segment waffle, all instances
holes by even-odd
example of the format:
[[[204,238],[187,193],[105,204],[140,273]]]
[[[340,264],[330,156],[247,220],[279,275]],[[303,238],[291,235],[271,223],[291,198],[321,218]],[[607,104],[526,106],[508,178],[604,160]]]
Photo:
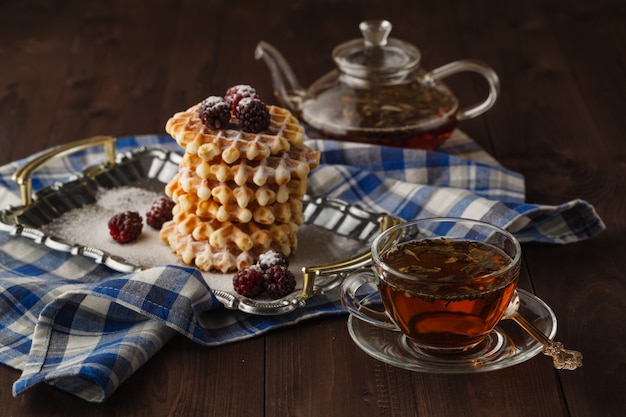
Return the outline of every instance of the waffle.
[[[235,202],[223,204],[213,199],[201,200],[194,194],[186,193],[182,193],[172,198],[178,207],[176,211],[196,214],[198,216],[208,218],[213,218],[219,221],[224,222],[231,221],[243,223],[247,223],[251,221],[265,225],[272,224],[276,222],[285,223],[293,222],[300,226],[303,222],[302,205],[301,200],[295,199],[288,200],[287,202],[263,206],[253,202],[245,207],[241,207]]]
[[[252,184],[237,185],[234,181],[220,182],[214,179],[202,179],[191,170],[183,169],[166,186],[166,194],[174,200],[184,193],[195,194],[201,200],[213,199],[224,205],[236,202],[241,207],[246,208],[250,203],[255,202],[261,206],[265,206],[276,203],[284,203],[292,199],[301,200],[306,192],[306,182],[302,180],[293,180],[281,185],[275,183],[259,186]]]
[[[270,183],[285,184],[293,179],[305,180],[310,170],[319,164],[320,153],[305,146],[294,146],[288,151],[259,160],[250,160],[242,159],[232,163],[221,161],[208,162],[193,154],[184,153],[181,168],[194,170],[200,178],[214,180],[220,182],[234,181],[239,186],[250,183],[260,186]]]
[[[171,117],[166,124],[166,130],[187,153],[198,156],[207,161],[212,161],[220,156],[225,163],[232,163],[239,159],[258,160],[287,151],[293,146],[302,145],[304,140],[304,129],[289,111],[275,106],[267,106],[270,113],[270,127],[266,132],[258,133],[249,133],[236,129],[236,123],[231,123],[233,128],[222,130],[211,130],[204,125],[197,114],[200,104],[196,104],[184,112],[180,112]]]
[[[226,272],[252,265],[259,255],[272,248],[280,251],[288,256],[297,244],[297,226],[286,224],[264,228],[252,223],[240,225],[230,222],[225,223],[214,220],[204,221],[196,216],[189,215],[188,222],[178,224],[173,220],[165,223],[160,232],[161,239],[168,243],[172,249],[184,263],[195,266],[205,271],[214,270]],[[180,225],[190,226],[196,224],[197,233],[188,233],[187,228]]]
[[[194,213],[182,211],[175,206],[173,222],[179,234],[191,235],[195,240],[209,240],[214,247],[223,248],[227,242],[233,242],[240,250],[247,250],[256,245],[268,250],[273,243],[285,244],[284,243],[294,244],[299,225],[292,222],[265,225],[254,222],[242,223],[230,221],[221,221],[214,218],[198,216]]]
[[[178,233],[173,222],[164,223],[161,233],[165,240],[176,254],[184,263],[195,266],[202,270],[217,270],[223,272],[228,272],[234,268],[241,269],[251,265],[254,263],[255,256],[248,251],[243,251],[236,248],[218,248],[212,247],[206,240],[196,241],[192,236]]]

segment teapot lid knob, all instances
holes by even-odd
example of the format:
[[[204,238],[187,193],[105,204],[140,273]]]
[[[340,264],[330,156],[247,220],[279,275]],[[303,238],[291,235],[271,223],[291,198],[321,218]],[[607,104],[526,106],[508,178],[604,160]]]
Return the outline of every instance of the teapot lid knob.
[[[366,47],[377,46],[385,46],[393,25],[388,20],[368,20],[360,23],[359,28],[364,38]]]
[[[332,55],[334,60],[342,72],[356,78],[379,82],[396,82],[395,80],[403,77],[419,67],[420,51],[410,43],[389,37],[392,27],[390,21],[382,20],[367,20],[360,23],[359,28],[362,33],[363,37],[345,42],[334,48]]]

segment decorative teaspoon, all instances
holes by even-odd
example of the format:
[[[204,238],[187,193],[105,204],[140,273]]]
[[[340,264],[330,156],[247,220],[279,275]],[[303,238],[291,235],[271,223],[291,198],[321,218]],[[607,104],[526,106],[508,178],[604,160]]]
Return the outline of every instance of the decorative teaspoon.
[[[518,292],[516,291],[504,315],[503,319],[510,319],[514,321],[536,340],[543,345],[543,353],[548,356],[552,357],[554,369],[574,370],[582,366],[582,360],[583,356],[581,352],[573,350],[566,349],[561,342],[557,342],[550,339],[523,316],[518,311],[520,304],[520,300]]]

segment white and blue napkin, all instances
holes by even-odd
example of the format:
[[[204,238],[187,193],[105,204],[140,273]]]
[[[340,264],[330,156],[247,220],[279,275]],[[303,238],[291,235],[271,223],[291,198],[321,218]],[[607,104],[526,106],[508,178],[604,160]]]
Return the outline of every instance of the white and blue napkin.
[[[38,383],[45,382],[91,402],[103,402],[177,333],[203,345],[213,346],[248,338],[313,317],[344,313],[339,303],[322,295],[307,300],[306,306],[283,316],[255,316],[223,308],[197,270],[173,265],[152,268],[132,274],[118,273],[84,258],[50,250],[27,239],[0,232],[0,362],[23,372],[12,388],[15,396]],[[524,177],[504,168],[462,132],[456,130],[451,139],[437,151],[398,149],[333,141],[309,140],[309,145],[322,151],[321,165],[310,173],[308,194],[338,198],[373,212],[387,212],[406,219],[437,216],[448,216],[480,219],[508,229],[524,242],[569,243],[589,238],[604,230],[604,225],[592,206],[585,201],[575,200],[556,206],[525,203]],[[88,149],[51,162],[33,175],[33,189],[37,190],[80,174],[84,167],[102,162],[101,149]],[[0,167],[0,210],[20,203],[18,186],[11,179],[13,172],[35,156]],[[115,146],[120,153],[141,146],[154,146],[174,151],[181,151],[169,136],[154,135],[119,138]]]

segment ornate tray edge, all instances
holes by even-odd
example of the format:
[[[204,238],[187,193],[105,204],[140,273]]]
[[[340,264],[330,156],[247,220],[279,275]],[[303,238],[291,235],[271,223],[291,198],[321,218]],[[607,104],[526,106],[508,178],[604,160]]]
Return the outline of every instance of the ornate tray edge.
[[[57,252],[65,252],[75,256],[83,256],[116,272],[127,273],[137,272],[151,267],[132,263],[123,258],[95,247],[82,245],[65,240],[57,236],[46,234],[39,227],[66,212],[95,202],[95,192],[99,187],[110,188],[127,185],[137,180],[149,180],[156,181],[164,186],[177,170],[183,155],[157,147],[141,147],[115,155],[115,164],[103,163],[87,167],[78,175],[65,182],[55,183],[36,192],[28,205],[12,206],[0,211],[0,230],[16,237],[23,237]],[[313,197],[305,195],[303,202],[303,211],[305,215],[305,224],[319,226],[340,236],[368,243],[378,234],[385,215],[370,212],[364,209],[341,200],[322,196]],[[271,302],[260,302],[219,290],[215,290],[216,295],[226,307],[254,314],[269,315],[284,314],[304,304],[306,298],[322,291],[317,285],[314,289],[314,277],[308,289],[303,290],[303,295]],[[333,214],[332,223],[328,223],[329,211]],[[313,275],[319,275],[319,271],[312,269]],[[340,279],[342,274],[336,274]]]

